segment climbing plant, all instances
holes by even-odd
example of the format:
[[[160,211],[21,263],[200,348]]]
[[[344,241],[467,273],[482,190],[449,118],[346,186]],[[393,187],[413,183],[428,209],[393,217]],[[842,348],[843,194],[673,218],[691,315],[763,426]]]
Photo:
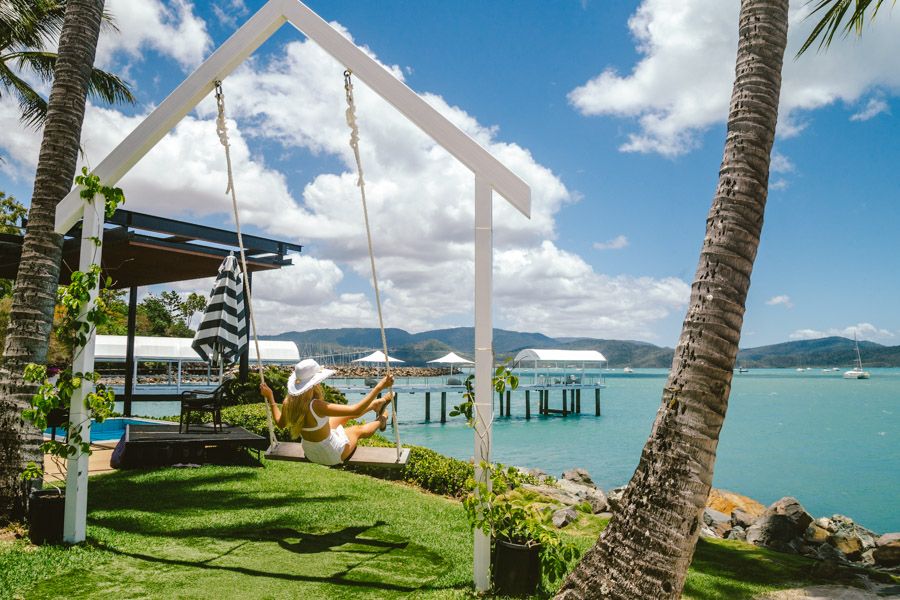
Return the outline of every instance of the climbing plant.
[[[84,384],[93,384],[93,390],[85,396],[84,403],[97,423],[102,422],[113,412],[114,392],[99,381],[100,375],[96,371],[76,372],[70,367],[50,378],[46,365],[32,364],[26,365],[24,377],[27,382],[39,384],[38,390],[31,399],[31,408],[23,412],[23,417],[42,430],[46,428],[52,411],[68,410],[73,396]],[[73,357],[77,357],[83,350],[92,331],[105,324],[109,317],[102,296],[98,296],[91,305],[91,294],[101,285],[101,266],[93,262],[86,271],[73,271],[69,285],[59,287],[57,297],[61,317],[55,331],[60,342],[71,350]],[[76,176],[75,183],[83,188],[79,194],[88,204],[101,195],[104,199],[104,212],[107,219],[113,216],[118,206],[126,200],[120,188],[103,185],[98,177],[83,167],[80,175]],[[79,452],[90,454],[91,448],[82,433],[85,422],[75,423],[68,421],[65,439],[45,441],[41,447],[43,452],[59,459],[65,459]],[[43,467],[31,462],[22,474],[26,480],[43,477]],[[103,245],[100,237],[91,237],[95,249]]]

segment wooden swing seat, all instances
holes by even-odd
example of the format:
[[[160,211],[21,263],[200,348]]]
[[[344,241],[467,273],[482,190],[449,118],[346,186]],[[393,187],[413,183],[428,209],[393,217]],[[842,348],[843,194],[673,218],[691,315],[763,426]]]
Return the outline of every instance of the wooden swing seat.
[[[402,448],[399,461],[397,455],[396,447],[380,447],[358,446],[355,452],[345,461],[341,464],[366,467],[375,467],[388,469],[405,467],[408,461],[410,449]],[[306,458],[301,444],[296,442],[278,442],[266,451],[265,457],[270,460],[278,460],[298,462],[311,462]]]

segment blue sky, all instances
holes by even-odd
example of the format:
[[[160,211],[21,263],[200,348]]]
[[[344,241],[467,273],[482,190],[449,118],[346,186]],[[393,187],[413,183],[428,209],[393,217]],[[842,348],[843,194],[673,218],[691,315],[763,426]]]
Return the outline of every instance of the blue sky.
[[[533,186],[535,215],[530,223],[495,199],[495,325],[556,335],[635,339],[673,346],[677,339],[717,177],[733,73],[738,2],[653,0],[630,4],[598,1],[398,2],[311,0],[308,6],[347,33]],[[900,343],[897,236],[900,145],[896,120],[900,67],[895,63],[900,15],[885,13],[861,40],[838,41],[830,53],[791,58],[808,27],[800,2],[792,4],[792,27],[765,227],[749,297],[742,347],[859,331],[860,337],[892,345]],[[283,28],[225,82],[244,223],[252,230],[306,245],[295,267],[258,279],[255,299],[263,332],[375,324],[362,225],[344,125],[341,68],[290,26]],[[471,324],[471,176],[358,82],[357,103],[388,325],[414,330]],[[132,81],[140,102],[135,108],[89,106],[84,141],[88,162],[95,164],[218,45],[263,4],[257,0],[109,2],[122,34],[104,34],[97,61]],[[122,181],[130,209],[228,227],[230,221],[222,155],[215,139],[212,106],[208,99]],[[17,126],[14,104],[0,101],[0,122],[10,134],[0,141],[0,189],[27,201],[40,137]],[[207,290],[208,281],[180,284],[181,291]]]

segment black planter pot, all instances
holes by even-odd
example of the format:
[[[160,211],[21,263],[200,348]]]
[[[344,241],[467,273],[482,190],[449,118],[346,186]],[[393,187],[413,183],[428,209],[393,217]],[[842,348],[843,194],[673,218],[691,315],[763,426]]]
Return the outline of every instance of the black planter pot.
[[[499,595],[518,596],[530,595],[534,593],[541,581],[540,545],[529,546],[510,542],[500,539],[496,539],[494,545],[494,555],[492,575],[494,589]]]
[[[29,538],[33,544],[61,543],[63,539],[63,532],[65,501],[65,494],[54,489],[34,491],[30,498],[28,515],[29,527]]]

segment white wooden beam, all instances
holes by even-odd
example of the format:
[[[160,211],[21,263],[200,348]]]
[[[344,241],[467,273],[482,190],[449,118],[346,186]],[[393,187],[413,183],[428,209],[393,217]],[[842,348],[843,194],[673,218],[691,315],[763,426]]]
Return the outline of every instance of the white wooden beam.
[[[114,185],[186,115],[213,90],[215,81],[223,79],[242,63],[264,42],[284,24],[285,19],[281,10],[280,2],[270,1],[256,13],[184,81],[101,162],[92,172],[99,177],[104,185]],[[79,195],[80,189],[76,187],[57,205],[55,230],[61,234],[67,233],[81,217],[84,203]]]
[[[68,459],[67,465],[63,536],[65,543],[79,543],[85,540],[86,530],[87,496],[89,461],[89,454],[78,451]],[[80,249],[79,270],[86,273],[92,264],[101,264],[101,255],[102,247],[95,244],[94,239],[102,240],[104,217],[104,202],[101,197],[89,202],[81,201],[84,205],[84,216]],[[94,384],[84,378],[80,386],[72,395],[68,420],[76,425],[81,424],[81,434],[84,442],[89,444],[91,437],[91,413],[85,404],[86,397],[94,389]],[[96,332],[91,328],[85,345],[73,359],[73,373],[82,373],[93,371],[94,363]],[[92,309],[98,294],[99,286],[91,291],[90,300],[83,310],[79,318],[83,320],[88,311]]]
[[[474,457],[476,482],[485,484],[491,489],[491,474],[481,469],[481,462],[491,462],[492,425],[493,421],[493,388],[492,384],[493,368],[492,333],[492,190],[488,181],[476,175],[475,182],[475,271],[474,275],[475,301],[475,412]],[[474,534],[474,581],[477,592],[486,592],[490,587],[490,538],[477,528]]]

